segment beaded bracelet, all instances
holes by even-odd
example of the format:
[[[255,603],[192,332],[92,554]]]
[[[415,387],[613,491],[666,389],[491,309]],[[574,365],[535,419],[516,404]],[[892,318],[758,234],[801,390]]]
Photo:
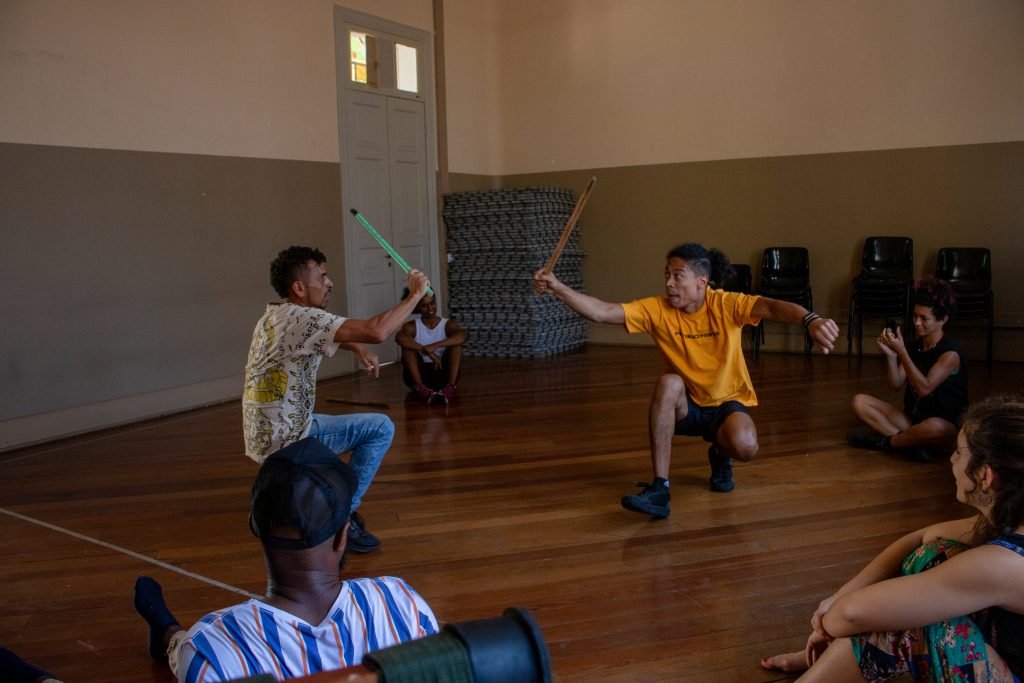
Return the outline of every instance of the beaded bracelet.
[[[816,320],[821,319],[821,316],[813,312],[808,312],[803,318],[802,323],[804,328],[808,329],[811,323]]]

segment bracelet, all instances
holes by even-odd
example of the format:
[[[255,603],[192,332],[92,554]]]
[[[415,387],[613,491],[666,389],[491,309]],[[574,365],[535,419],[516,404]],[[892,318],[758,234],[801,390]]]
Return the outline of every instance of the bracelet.
[[[803,317],[802,322],[804,329],[808,329],[811,323],[816,320],[821,319],[821,316],[814,312],[809,312]]]

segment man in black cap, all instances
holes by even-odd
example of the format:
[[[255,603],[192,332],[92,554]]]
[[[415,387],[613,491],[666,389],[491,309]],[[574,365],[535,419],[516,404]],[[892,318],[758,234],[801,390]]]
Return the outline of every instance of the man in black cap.
[[[393,577],[342,581],[337,574],[343,561],[353,493],[359,485],[354,471],[330,449],[308,436],[266,458],[252,487],[250,527],[263,546],[268,576],[267,595],[206,615],[186,632],[165,605],[160,585],[150,577],[138,577],[135,588],[135,608],[149,624],[149,654],[155,659],[167,659],[179,681],[223,681],[263,673],[285,679],[359,664],[368,652],[438,632],[437,622],[428,605],[404,580]]]

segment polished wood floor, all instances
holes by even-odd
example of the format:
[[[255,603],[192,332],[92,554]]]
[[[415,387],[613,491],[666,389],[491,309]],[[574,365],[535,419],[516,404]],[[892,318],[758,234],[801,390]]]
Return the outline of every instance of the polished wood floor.
[[[494,617],[511,604],[532,609],[546,636],[557,681],[771,681],[785,677],[759,669],[758,656],[802,645],[811,609],[890,540],[928,522],[958,514],[948,462],[922,464],[846,447],[842,436],[853,423],[847,404],[854,391],[880,391],[882,376],[878,359],[766,354],[750,366],[762,403],[755,413],[761,440],[760,458],[736,467],[738,489],[727,495],[708,492],[705,444],[695,439],[677,438],[673,461],[673,514],[659,522],[620,509],[618,498],[650,475],[644,415],[660,362],[651,348],[594,347],[547,360],[469,359],[456,403],[446,409],[408,400],[395,366],[386,367],[380,380],[347,377],[321,383],[318,409],[327,412],[382,410],[397,423],[396,440],[363,505],[368,525],[384,541],[381,553],[349,558],[351,575],[402,575],[424,595],[442,621]],[[69,681],[171,681],[169,673],[146,657],[144,624],[132,611],[132,584],[137,574],[150,574],[163,583],[168,602],[185,625],[211,610],[243,599],[235,591],[262,593],[264,575],[259,547],[247,530],[247,494],[256,466],[242,454],[240,406],[236,402],[0,455],[0,642]],[[972,396],[1024,387],[1024,364],[972,367]],[[328,398],[388,405],[366,408]]]

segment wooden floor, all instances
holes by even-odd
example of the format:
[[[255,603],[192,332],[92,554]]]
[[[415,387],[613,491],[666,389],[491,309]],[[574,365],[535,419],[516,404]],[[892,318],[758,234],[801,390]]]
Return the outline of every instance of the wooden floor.
[[[894,537],[928,522],[959,514],[947,461],[921,464],[846,447],[842,436],[854,423],[847,406],[855,390],[880,391],[882,377],[879,359],[765,354],[750,367],[762,404],[755,412],[762,447],[759,459],[736,467],[737,489],[726,495],[708,492],[705,444],[696,439],[677,438],[673,461],[673,514],[659,522],[619,508],[618,498],[650,475],[646,439],[646,407],[660,364],[652,348],[592,347],[582,352],[539,361],[468,360],[458,400],[448,409],[409,402],[395,366],[386,367],[379,381],[354,376],[321,383],[318,409],[327,413],[367,410],[327,399],[385,402],[397,428],[395,442],[363,504],[368,526],[384,541],[381,553],[349,558],[350,575],[401,575],[423,594],[442,621],[493,617],[512,604],[532,609],[546,636],[557,681],[769,681],[785,677],[760,670],[758,656],[803,645],[812,608]],[[0,642],[69,681],[171,681],[171,675],[145,655],[145,627],[131,607],[133,578],[145,572],[162,581],[169,604],[186,626],[206,612],[243,599],[229,589],[262,594],[265,582],[260,551],[247,529],[247,495],[257,466],[243,455],[240,403],[233,403],[0,455]],[[1024,364],[996,364],[990,372],[981,363],[972,367],[972,397],[1024,387]]]

